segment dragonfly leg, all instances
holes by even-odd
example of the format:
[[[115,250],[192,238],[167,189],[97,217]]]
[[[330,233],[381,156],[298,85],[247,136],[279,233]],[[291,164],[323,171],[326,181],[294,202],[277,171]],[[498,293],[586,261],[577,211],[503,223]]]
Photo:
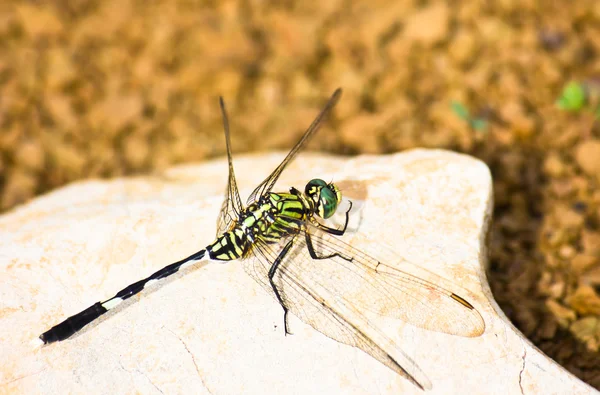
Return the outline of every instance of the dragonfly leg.
[[[312,258],[316,260],[329,259],[335,257],[339,257],[349,262],[353,262],[353,257],[348,257],[341,254],[337,252],[327,255],[318,255],[316,251],[312,242],[312,238],[308,232],[305,232],[306,244],[308,250],[311,257]]]
[[[319,223],[316,221],[314,221],[315,225],[316,226],[320,229],[326,232],[337,236],[341,236],[345,234],[349,221],[349,212],[351,211],[352,207],[352,201],[349,201],[350,206],[346,212],[345,215],[345,223],[342,229],[332,228],[333,227],[328,227]]]
[[[287,319],[288,309],[285,304],[277,288],[274,283],[273,279],[275,275],[277,269],[293,245],[294,239],[291,239],[282,250],[271,266],[268,275],[270,284],[277,299],[284,311],[284,330],[286,335],[292,333],[288,330],[288,326]]]

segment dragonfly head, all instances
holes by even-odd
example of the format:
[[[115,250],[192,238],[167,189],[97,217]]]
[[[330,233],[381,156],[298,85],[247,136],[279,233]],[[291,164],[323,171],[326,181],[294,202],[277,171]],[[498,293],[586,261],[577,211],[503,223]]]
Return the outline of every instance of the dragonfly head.
[[[335,212],[342,199],[341,191],[332,183],[327,183],[321,179],[313,179],[308,182],[305,188],[305,194],[314,202],[316,214],[320,217],[326,219],[332,216]]]

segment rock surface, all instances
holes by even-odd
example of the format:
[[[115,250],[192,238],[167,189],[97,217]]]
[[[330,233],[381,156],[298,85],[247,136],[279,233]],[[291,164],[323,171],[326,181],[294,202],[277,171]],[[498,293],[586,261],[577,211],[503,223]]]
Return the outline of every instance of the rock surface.
[[[291,315],[289,322],[293,336],[283,336],[281,307],[235,262],[224,264],[201,264],[121,305],[67,341],[32,350],[30,341],[55,324],[167,264],[198,251],[213,240],[226,174],[226,161],[220,160],[197,166],[181,166],[152,177],[76,183],[47,195],[0,217],[0,295],[0,357],[3,362],[0,391],[14,393],[265,393],[265,387],[271,393],[421,393],[417,387],[358,349],[335,342]],[[426,269],[467,290],[465,296],[482,315],[486,328],[482,336],[469,338],[427,331],[394,320],[395,340],[426,374],[433,386],[431,393],[589,393],[595,391],[543,355],[510,324],[493,300],[485,277],[486,251],[484,246],[492,203],[490,172],[483,163],[466,156],[443,151],[416,150],[390,156],[366,156],[348,159],[303,154],[284,172],[275,190],[286,190],[291,184],[300,189],[312,176],[335,180],[359,210],[353,217],[355,231],[349,236],[352,244],[375,250],[386,244],[412,262],[426,262]],[[277,165],[282,155],[237,157],[235,161],[240,192],[244,197]]]

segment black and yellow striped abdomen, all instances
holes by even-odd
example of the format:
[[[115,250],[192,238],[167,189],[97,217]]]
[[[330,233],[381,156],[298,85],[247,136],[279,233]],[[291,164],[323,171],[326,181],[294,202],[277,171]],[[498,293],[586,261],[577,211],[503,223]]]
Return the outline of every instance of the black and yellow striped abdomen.
[[[298,191],[293,189],[290,193],[269,193],[262,197],[256,202],[250,205],[243,211],[231,229],[220,236],[206,249],[212,259],[225,261],[239,259],[245,255],[256,240],[261,240],[267,243],[276,243],[283,237],[301,230],[304,221],[313,215],[312,204]]]

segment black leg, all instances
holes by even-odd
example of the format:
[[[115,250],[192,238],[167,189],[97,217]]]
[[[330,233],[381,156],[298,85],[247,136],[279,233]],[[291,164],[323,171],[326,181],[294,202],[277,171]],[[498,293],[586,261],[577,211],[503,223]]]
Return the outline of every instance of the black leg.
[[[336,252],[332,254],[328,255],[323,255],[319,256],[316,252],[314,248],[310,234],[307,232],[305,232],[306,245],[308,250],[311,257],[312,258],[316,260],[329,259],[337,256],[349,262],[353,262],[353,258],[344,256],[339,253]]]
[[[288,329],[287,319],[288,309],[285,304],[282,298],[273,281],[276,271],[278,267],[285,257],[293,245],[294,238],[286,244],[286,245],[275,260],[272,265],[269,271],[268,275],[270,284],[277,299],[284,311],[284,325],[285,335],[292,333]]]

